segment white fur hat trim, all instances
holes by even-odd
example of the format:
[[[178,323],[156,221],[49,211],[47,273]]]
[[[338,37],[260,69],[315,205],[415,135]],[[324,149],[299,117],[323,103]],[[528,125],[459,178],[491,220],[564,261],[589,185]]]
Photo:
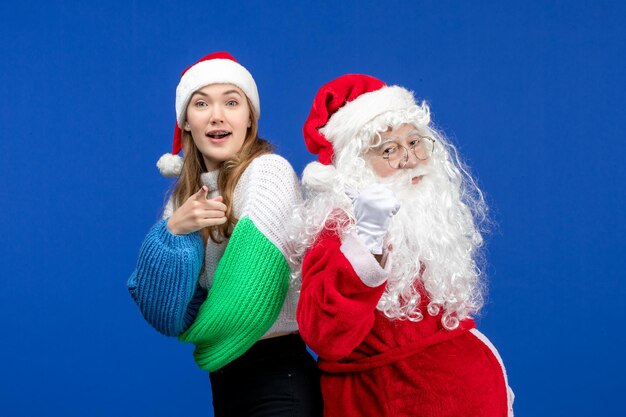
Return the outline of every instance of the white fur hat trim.
[[[308,189],[317,192],[329,191],[329,185],[333,184],[333,180],[336,180],[337,176],[336,168],[332,165],[325,165],[315,161],[306,165],[306,166],[302,174],[302,184]]]
[[[381,114],[388,112],[404,110],[416,105],[414,98],[412,93],[404,88],[399,86],[386,86],[378,90],[366,93],[347,103],[336,112],[331,117],[325,126],[319,130],[329,142],[333,143],[335,151],[343,149],[350,141],[354,139],[363,126]]]
[[[187,70],[181,78],[176,90],[176,102],[175,107],[178,127],[182,129],[186,114],[186,108],[193,93],[203,87],[212,84],[231,84],[240,88],[246,95],[250,101],[257,120],[260,118],[260,100],[256,84],[252,76],[247,69],[235,61],[228,59],[212,59],[199,62]]]

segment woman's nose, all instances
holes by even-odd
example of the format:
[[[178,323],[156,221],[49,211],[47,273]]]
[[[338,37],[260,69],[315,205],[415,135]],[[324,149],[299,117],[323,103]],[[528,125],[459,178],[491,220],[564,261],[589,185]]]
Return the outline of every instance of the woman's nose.
[[[210,122],[213,124],[217,123],[221,123],[223,120],[223,109],[219,106],[213,106],[212,113],[211,112]]]

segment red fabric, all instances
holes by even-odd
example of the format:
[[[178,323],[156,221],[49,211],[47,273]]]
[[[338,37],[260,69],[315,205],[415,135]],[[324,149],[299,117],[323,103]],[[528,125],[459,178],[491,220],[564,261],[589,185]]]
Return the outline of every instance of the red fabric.
[[[182,131],[178,126],[178,124],[176,120],[175,122],[174,138],[173,145],[172,154],[175,155],[177,154],[181,151],[182,147]]]
[[[234,57],[227,52],[215,52],[207,55],[202,58],[192,65],[188,67],[182,72],[181,77],[192,67],[197,64],[201,62],[210,60],[215,59],[228,59],[232,61],[237,62]]]
[[[320,88],[316,95],[309,115],[304,125],[303,130],[306,145],[309,151],[314,154],[318,154],[319,162],[323,164],[328,165],[332,162],[333,150],[332,144],[317,130],[326,125],[331,116],[340,108],[362,94],[378,90],[386,85],[382,81],[370,76],[359,74],[348,74],[331,81]]]
[[[297,316],[301,335],[310,348],[319,355],[319,365],[322,372],[325,417],[373,416],[416,417],[474,416],[507,417],[507,391],[502,368],[492,351],[469,331],[475,326],[472,320],[464,320],[456,331],[447,331],[441,325],[441,316],[431,317],[427,312],[421,322],[390,320],[376,310],[376,306],[384,290],[384,285],[373,289],[364,285],[340,250],[341,242],[333,232],[324,231],[306,255],[302,266],[303,280]],[[422,311],[426,312],[427,299],[423,301]]]

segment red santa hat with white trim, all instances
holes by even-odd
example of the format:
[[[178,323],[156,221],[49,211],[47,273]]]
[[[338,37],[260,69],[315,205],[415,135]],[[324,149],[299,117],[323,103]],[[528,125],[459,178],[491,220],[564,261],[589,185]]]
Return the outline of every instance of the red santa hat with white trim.
[[[166,177],[179,177],[183,164],[183,159],[178,155],[182,148],[182,130],[186,115],[187,106],[193,93],[199,89],[211,84],[233,84],[242,90],[250,101],[257,121],[260,117],[260,101],[256,83],[248,70],[236,61],[234,57],[226,52],[216,52],[205,56],[196,63],[184,70],[176,90],[176,101],[175,105],[176,115],[172,153],[167,153],[162,156],[157,163],[158,170]]]
[[[388,86],[379,79],[364,74],[348,74],[339,77],[322,86],[316,95],[309,115],[304,125],[303,130],[306,145],[310,152],[318,155],[319,164],[332,165],[334,154],[353,140],[364,126],[381,114],[389,112],[402,111],[417,105],[411,92],[400,86]]]

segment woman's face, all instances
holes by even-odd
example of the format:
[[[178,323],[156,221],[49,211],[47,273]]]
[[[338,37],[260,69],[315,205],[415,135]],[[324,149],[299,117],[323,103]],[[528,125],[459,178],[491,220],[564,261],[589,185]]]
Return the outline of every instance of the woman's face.
[[[203,156],[207,170],[213,170],[218,168],[220,164],[230,158],[240,150],[246,137],[248,129],[251,125],[251,115],[246,97],[242,90],[232,84],[212,84],[197,90],[192,96],[186,110],[186,122],[184,126],[184,130],[191,133],[194,143]]]

